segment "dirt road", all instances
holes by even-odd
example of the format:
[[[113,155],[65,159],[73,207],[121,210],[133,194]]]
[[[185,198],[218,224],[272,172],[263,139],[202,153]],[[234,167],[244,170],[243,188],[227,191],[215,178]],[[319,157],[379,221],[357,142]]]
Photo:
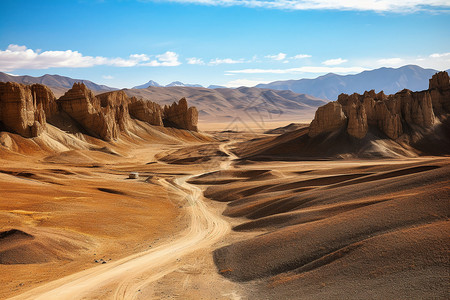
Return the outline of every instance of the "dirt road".
[[[206,249],[225,236],[230,230],[230,225],[218,215],[209,210],[203,199],[202,191],[197,187],[186,182],[195,175],[173,179],[172,181],[161,180],[161,184],[182,196],[188,202],[185,206],[190,216],[190,226],[176,239],[153,249],[130,256],[114,262],[110,262],[60,279],[43,285],[10,299],[40,299],[44,300],[59,299],[92,299],[94,294],[98,296],[108,289],[113,289],[112,299],[137,299],[142,288],[149,284],[178,269],[177,260],[200,249]],[[236,157],[226,149],[227,145],[225,144],[220,147],[222,151],[230,155],[229,160],[221,164],[220,169],[228,169],[231,164],[231,159]]]

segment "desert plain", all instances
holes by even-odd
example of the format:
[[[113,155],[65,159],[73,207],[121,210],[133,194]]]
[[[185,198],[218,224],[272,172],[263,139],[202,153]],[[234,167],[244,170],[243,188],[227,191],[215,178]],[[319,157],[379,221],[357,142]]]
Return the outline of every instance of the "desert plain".
[[[362,94],[340,95],[338,100],[319,106],[311,123],[294,123],[275,128],[279,121],[256,123],[256,118],[242,119],[243,113],[227,124],[198,122],[199,112],[185,98],[164,107],[157,103],[127,95],[123,90],[94,95],[83,83],[76,83],[58,100],[47,86],[39,84],[0,83],[0,274],[0,298],[11,299],[387,299],[444,299],[448,297],[450,229],[448,225],[450,189],[450,80],[447,72],[438,72],[429,81],[429,89],[418,92],[403,90],[393,95],[369,91]]]
[[[351,290],[350,298],[390,298],[400,294],[406,298],[433,295],[444,299],[448,291],[448,236],[449,159],[445,157],[425,157],[402,159],[384,159],[318,160],[279,162],[239,159],[233,152],[245,151],[250,138],[268,138],[262,133],[210,132],[200,137],[173,128],[161,133],[178,138],[177,142],[161,139],[157,142],[119,142],[113,145],[99,141],[96,150],[72,150],[55,154],[33,150],[34,143],[20,145],[27,155],[2,151],[0,182],[2,193],[0,226],[3,230],[0,244],[1,298],[26,299],[266,299],[281,298],[324,299],[346,298]],[[127,179],[130,172],[139,172],[139,179]]]

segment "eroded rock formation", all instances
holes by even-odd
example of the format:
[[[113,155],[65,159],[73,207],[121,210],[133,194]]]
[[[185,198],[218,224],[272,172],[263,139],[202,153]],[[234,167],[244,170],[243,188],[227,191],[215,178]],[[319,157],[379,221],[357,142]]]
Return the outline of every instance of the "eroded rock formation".
[[[31,86],[10,82],[0,82],[0,122],[3,129],[17,133],[25,137],[36,137],[45,129],[46,121],[45,109],[51,112],[54,107],[54,97],[52,93],[42,85],[36,84]]]
[[[386,96],[383,92],[377,94],[372,90],[361,95],[356,93],[351,95],[341,94],[336,102],[331,102],[319,108],[310,126],[309,136],[314,137],[322,133],[332,131],[344,127],[349,135],[359,139],[365,138],[371,126],[376,127],[388,137],[395,140],[407,132],[430,128],[436,123],[440,116],[450,112],[450,86],[449,77],[446,72],[439,72],[430,79],[429,90],[414,92],[405,89],[393,95]]]
[[[166,122],[165,126],[172,126],[177,128],[197,131],[198,114],[196,108],[189,108],[185,98],[163,110],[159,104],[140,99],[130,98],[122,91],[107,92],[96,96],[82,83],[75,83],[72,88],[57,100],[49,88],[41,84],[26,85],[8,82],[6,83],[0,82],[0,131],[10,131],[26,137],[36,137],[45,130],[47,120],[51,120],[52,117],[63,112],[69,116],[80,125],[90,135],[109,141],[117,139],[123,133],[128,134],[132,118],[157,126],[163,126],[163,117]]]
[[[113,138],[114,139],[118,137],[120,132],[127,132],[129,127],[130,117],[129,110],[129,106],[130,100],[126,94],[122,91],[114,91],[101,94],[96,96],[100,101],[101,109],[103,114],[107,115],[110,120],[114,123],[113,127],[113,131],[116,133]]]
[[[181,98],[178,103],[173,103],[172,105],[164,107],[163,116],[163,120],[164,124],[170,127],[174,127],[182,129],[185,129],[193,131],[198,131],[197,125],[198,123],[198,112],[196,108],[192,107],[188,108],[187,100],[185,98]]]
[[[115,122],[114,116],[106,109],[102,109],[100,100],[82,83],[75,83],[72,88],[63,95],[58,101],[61,108],[64,111],[76,121],[90,134],[105,140],[111,140],[118,137],[118,132],[117,125]]]
[[[312,138],[313,137],[323,132],[328,132],[333,131],[340,128],[346,124],[347,118],[344,113],[341,104],[337,102],[331,102],[327,104],[318,108],[315,114],[315,119],[311,122],[309,134]]]
[[[163,126],[162,115],[162,110],[160,105],[153,102],[135,98],[136,97],[131,97],[130,100],[129,109],[130,115],[134,118],[138,119],[138,120],[146,122],[152,125]]]

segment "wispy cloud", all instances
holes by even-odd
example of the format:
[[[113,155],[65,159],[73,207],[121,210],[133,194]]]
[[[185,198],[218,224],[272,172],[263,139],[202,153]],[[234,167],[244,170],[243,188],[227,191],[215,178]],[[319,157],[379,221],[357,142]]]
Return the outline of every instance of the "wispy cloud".
[[[150,66],[154,67],[163,66],[177,66],[181,64],[182,63],[178,61],[179,55],[174,52],[168,51],[163,54],[157,55],[156,54],[156,59],[151,61],[147,63],[141,64],[143,66]]]
[[[233,64],[244,63],[245,61],[244,59],[234,60],[236,59],[227,58],[223,59],[215,58],[217,59],[210,60],[209,64],[211,65],[228,64]]]
[[[397,58],[386,58],[377,60],[377,62],[379,65],[386,66],[395,66],[400,65],[404,63],[404,60],[401,58],[395,57]]]
[[[288,54],[282,53],[281,52],[275,55],[270,55],[264,56],[267,58],[274,60],[280,61],[285,59],[287,55]]]
[[[188,58],[186,59],[188,64],[195,65],[203,65],[205,64],[203,60],[201,58],[197,58],[193,57],[192,58]]]
[[[345,10],[364,11],[387,12],[395,12],[399,13],[412,12],[423,10],[434,11],[447,11],[450,7],[450,2],[447,0],[349,0],[345,1],[339,0],[254,0],[146,0],[154,2],[173,2],[189,4],[193,4],[217,6],[242,6],[254,8],[279,9],[284,10]]]
[[[224,84],[224,86],[229,87],[237,87],[246,86],[250,87],[255,86],[258,84],[270,83],[269,82],[271,81],[263,80],[244,79],[238,79],[230,81],[228,83]]]
[[[108,80],[114,79],[114,77],[110,75],[103,75],[102,78]]]
[[[385,67],[398,67],[406,65],[418,65],[424,68],[430,68],[438,70],[445,70],[450,69],[450,52],[446,52],[442,53],[434,53],[430,55],[426,56],[406,57],[400,57],[384,58],[378,59],[372,62],[364,62],[364,64],[372,68]]]
[[[329,66],[339,65],[348,61],[348,60],[340,58],[336,58],[338,59],[331,59],[323,61],[322,64]]]
[[[450,52],[446,52],[448,53],[435,53],[430,55],[430,58],[441,58],[446,57],[450,58]]]
[[[298,54],[290,58],[293,59],[300,59],[309,58],[313,56],[306,54]]]
[[[101,56],[86,56],[77,51],[70,50],[60,51],[46,51],[42,52],[37,50],[29,49],[25,46],[10,44],[6,50],[0,50],[0,71],[10,71],[18,69],[37,69],[60,68],[82,68],[105,65],[120,67],[147,66],[177,66],[181,64],[178,60],[178,54],[168,51],[163,54],[153,56],[149,56],[145,54],[133,54],[126,58],[109,58]]]
[[[361,72],[368,69],[361,67],[333,67],[311,66],[306,66],[302,67],[283,69],[249,69],[235,70],[227,71],[228,74],[287,74],[310,73],[331,73],[329,72],[336,73],[345,73],[343,74],[352,73],[356,73]]]

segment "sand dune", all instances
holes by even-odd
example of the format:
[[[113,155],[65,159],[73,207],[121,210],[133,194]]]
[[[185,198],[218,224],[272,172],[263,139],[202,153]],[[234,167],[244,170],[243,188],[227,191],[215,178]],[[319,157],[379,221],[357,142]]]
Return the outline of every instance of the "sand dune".
[[[447,159],[424,159],[415,160],[307,162],[273,164],[268,162],[238,166],[241,173],[246,170],[259,171],[258,167],[265,167],[282,173],[286,176],[260,182],[238,180],[221,185],[212,185],[209,181],[205,194],[215,200],[230,201],[224,214],[240,220],[233,230],[241,232],[265,232],[261,235],[234,243],[216,250],[213,254],[219,273],[234,281],[251,281],[253,295],[261,299],[280,297],[287,299],[318,299],[376,297],[387,298],[397,295],[407,295],[420,298],[432,295],[443,299],[448,287],[446,283],[448,263],[445,253],[448,249],[448,226],[449,182],[450,166]],[[220,182],[222,175],[226,178],[229,174],[210,174],[203,177],[204,182],[209,176]]]

